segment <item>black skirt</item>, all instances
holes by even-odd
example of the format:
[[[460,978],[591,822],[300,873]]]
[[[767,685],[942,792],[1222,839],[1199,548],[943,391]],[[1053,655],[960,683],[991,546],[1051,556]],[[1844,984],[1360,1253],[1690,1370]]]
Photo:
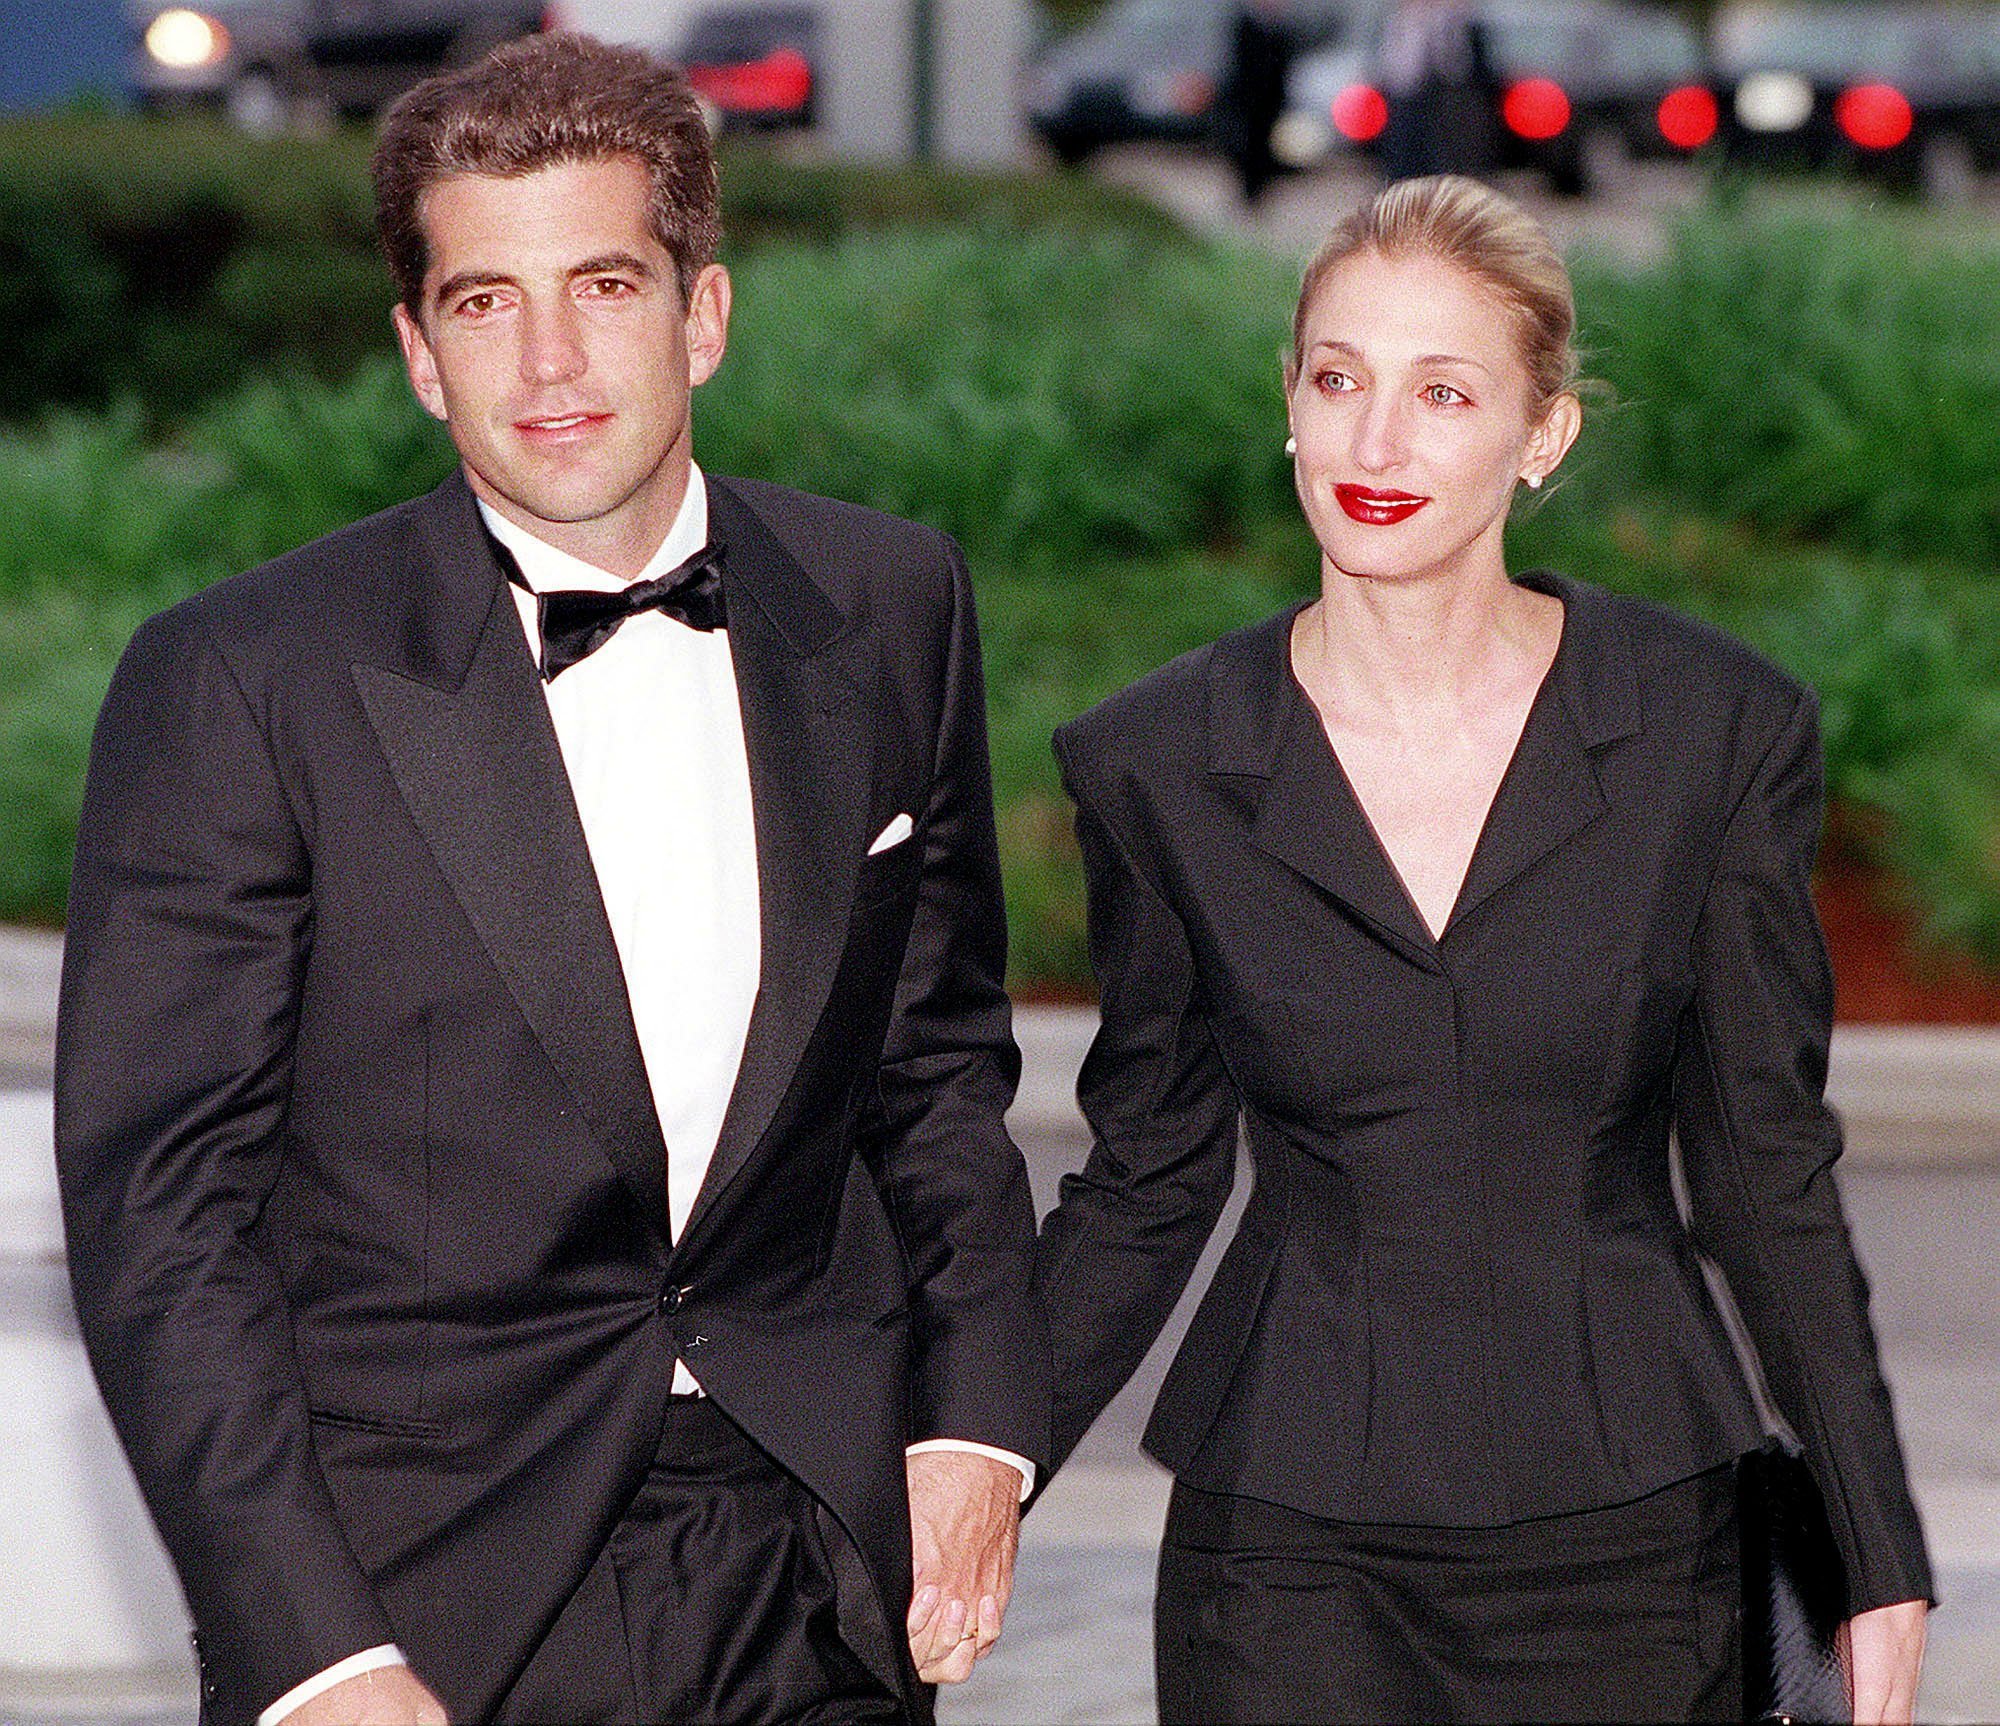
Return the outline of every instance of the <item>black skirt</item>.
[[[1720,1721],[1741,1719],[1740,1602],[1733,1465],[1724,1465],[1620,1506],[1487,1529],[1331,1522],[1260,1501],[1175,1486],[1163,1538],[1156,1606],[1156,1659],[1162,1723],[1394,1722]]]

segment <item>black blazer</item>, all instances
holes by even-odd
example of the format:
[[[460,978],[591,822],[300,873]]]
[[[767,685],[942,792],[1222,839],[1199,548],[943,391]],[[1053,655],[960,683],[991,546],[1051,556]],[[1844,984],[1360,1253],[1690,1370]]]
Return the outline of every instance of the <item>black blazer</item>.
[[[895,1628],[910,1590],[903,1445],[942,1434],[1047,1453],[1045,1354],[1030,1290],[1033,1216],[1022,1162],[1000,1124],[1019,1067],[1002,988],[1004,937],[971,595],[957,548],[928,529],[768,486],[710,480],[753,789],[762,913],[762,977],[738,1081],[704,1186],[679,1243],[668,1244],[663,1145],[609,930],[525,637],[462,479],[209,591],[144,625],[119,668],[97,733],[77,855],[57,1045],[57,1141],[77,1310],[101,1386],[186,1588],[202,1650],[208,1716],[241,1719],[341,1656],[394,1639],[459,1720],[488,1714],[606,1538],[650,1462],[677,1353],[721,1404],[855,1536]],[[917,837],[873,857],[869,841],[904,811]]]
[[[1736,642],[1669,613],[1560,578],[1528,577],[1566,604],[1565,629],[1441,940],[1431,939],[1375,838],[1289,665],[1290,611],[1177,660],[1058,732],[1055,747],[1077,807],[1104,1019],[1078,1087],[1097,1145],[1043,1226],[1038,1263],[1057,1344],[1056,1454],[1065,1456],[1160,1331],[1230,1190],[1241,1114],[1256,1177],[1244,1218],[1159,1396],[1145,1444],[1184,1481],[1337,1519],[1477,1526],[1610,1505],[1720,1463],[1760,1441],[1759,1417],[1696,1258],[1707,1252],[1725,1271],[1776,1398],[1824,1485],[1860,1607],[1927,1595],[1931,1583],[1832,1171],[1840,1129],[1823,1103],[1831,982],[1808,890],[1821,813],[1813,698]],[[1668,1144],[1678,1133],[1693,1223],[1676,1211]]]

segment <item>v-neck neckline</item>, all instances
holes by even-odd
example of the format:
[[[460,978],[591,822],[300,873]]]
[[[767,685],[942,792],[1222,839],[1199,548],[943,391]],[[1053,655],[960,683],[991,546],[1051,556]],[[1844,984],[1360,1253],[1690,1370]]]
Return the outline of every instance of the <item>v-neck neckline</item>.
[[[1564,611],[1555,649],[1536,688],[1509,756],[1486,808],[1442,926],[1433,930],[1356,788],[1329,734],[1319,709],[1297,673],[1291,645],[1297,618],[1313,601],[1302,602],[1286,619],[1282,641],[1284,676],[1292,695],[1334,770],[1335,781],[1352,806],[1387,872],[1433,951],[1441,951],[1465,907],[1467,884],[1474,880],[1503,804],[1552,696],[1569,649],[1574,618],[1569,596],[1551,586],[1514,577],[1515,583],[1555,598]]]

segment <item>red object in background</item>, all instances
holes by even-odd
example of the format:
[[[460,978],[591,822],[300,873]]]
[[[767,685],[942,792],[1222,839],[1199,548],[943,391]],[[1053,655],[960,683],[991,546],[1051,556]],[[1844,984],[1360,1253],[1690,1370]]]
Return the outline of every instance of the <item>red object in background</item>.
[[[791,47],[779,47],[759,60],[730,64],[688,66],[685,73],[694,89],[726,112],[767,114],[795,112],[805,107],[811,96],[812,78],[811,66],[803,54]]]
[[[1913,113],[1908,99],[1892,85],[1876,83],[1853,86],[1843,91],[1834,103],[1834,117],[1841,132],[1859,148],[1879,151],[1891,149],[1904,142],[1913,130]]]
[[[1961,954],[1928,950],[1916,935],[1916,919],[1907,912],[1889,908],[1894,887],[1878,872],[1835,855],[1824,855],[1814,882],[1814,894],[1833,962],[1836,984],[1836,1019],[1848,1023],[2000,1025],[2000,976]]]
[[[1548,78],[1533,77],[1517,81],[1506,90],[1502,102],[1502,117],[1508,128],[1521,138],[1533,142],[1551,141],[1565,130],[1571,118],[1571,103],[1561,86]]]
[[[1350,142],[1361,144],[1374,140],[1385,130],[1389,116],[1388,102],[1382,92],[1369,85],[1358,83],[1345,87],[1334,97],[1330,106],[1330,118],[1335,129]]]
[[[1199,71],[1183,70],[1174,74],[1169,87],[1169,101],[1174,112],[1191,117],[1197,117],[1207,113],[1214,104],[1217,92],[1213,81]]]
[[[1719,110],[1715,96],[1704,86],[1692,85],[1677,88],[1667,93],[1658,105],[1656,120],[1661,136],[1675,148],[1692,151],[1707,143],[1715,135],[1719,122]]]

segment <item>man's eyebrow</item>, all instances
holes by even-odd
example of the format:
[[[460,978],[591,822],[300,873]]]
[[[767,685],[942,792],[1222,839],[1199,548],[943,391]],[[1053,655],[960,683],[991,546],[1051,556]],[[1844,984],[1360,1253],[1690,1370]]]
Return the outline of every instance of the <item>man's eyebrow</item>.
[[[473,289],[511,285],[514,279],[501,272],[482,269],[468,269],[457,273],[440,282],[431,294],[432,304],[441,305],[454,296]]]
[[[635,254],[619,251],[592,256],[571,267],[566,273],[569,280],[609,273],[626,273],[651,281],[658,275],[654,267]],[[431,295],[432,303],[440,305],[457,295],[471,290],[515,285],[515,279],[502,271],[479,268],[472,268],[458,272],[439,283]]]
[[[591,275],[610,273],[628,273],[649,280],[653,279],[656,273],[652,266],[636,255],[625,252],[612,252],[590,258],[571,268],[568,273],[571,279]]]

